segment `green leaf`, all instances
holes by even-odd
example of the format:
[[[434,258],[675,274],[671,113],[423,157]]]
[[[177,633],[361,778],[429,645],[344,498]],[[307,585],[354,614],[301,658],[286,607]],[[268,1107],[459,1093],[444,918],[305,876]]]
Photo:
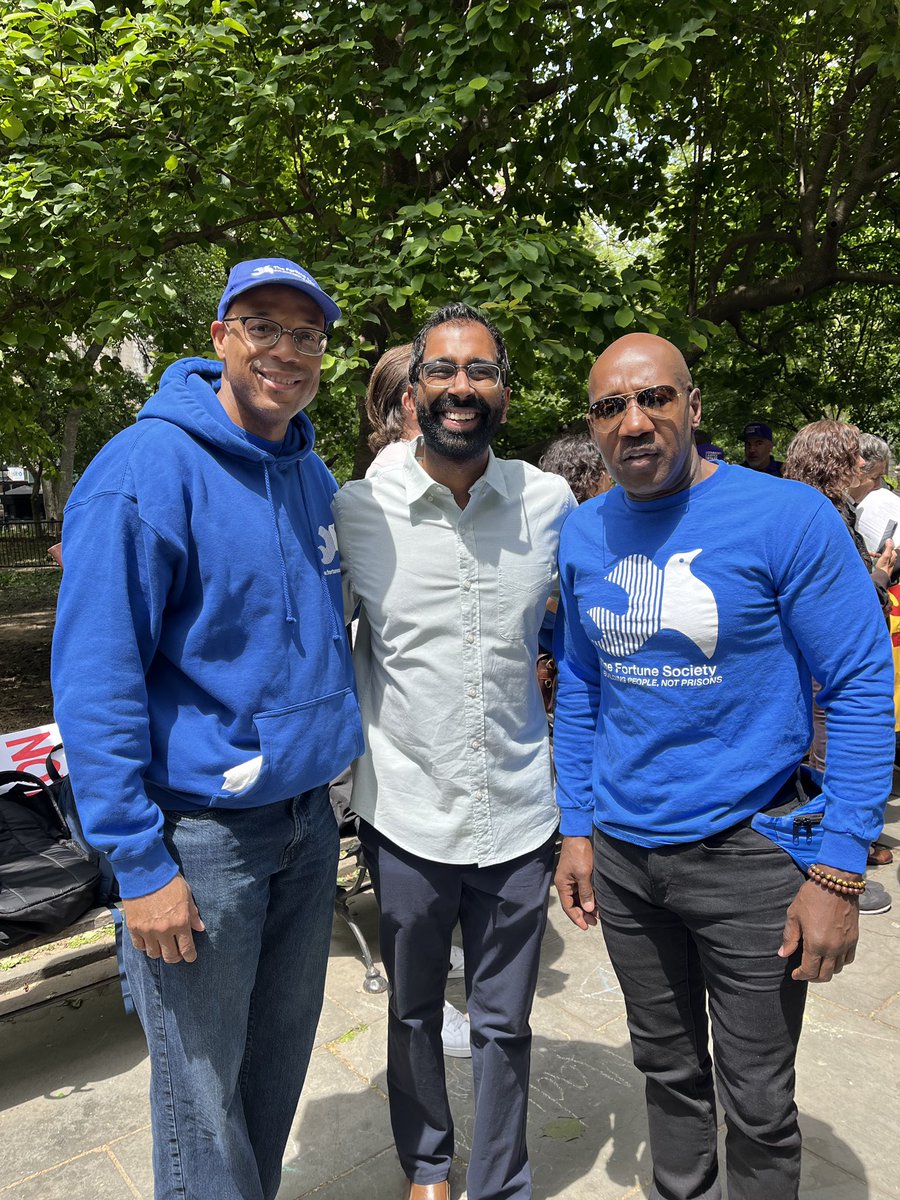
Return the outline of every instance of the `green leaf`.
[[[558,1118],[545,1124],[542,1131],[542,1136],[548,1137],[567,1142],[577,1140],[582,1137],[585,1132],[585,1124],[577,1118]]]
[[[14,278],[17,272],[17,268],[10,266],[2,266],[0,269],[0,277],[8,280]]]
[[[864,70],[874,64],[879,62],[884,56],[884,50],[881,46],[873,45],[867,48],[862,55],[859,61],[859,69]]]
[[[8,140],[15,141],[21,136],[25,129],[23,122],[14,114],[10,114],[0,124],[0,130]]]
[[[619,328],[624,328],[632,324],[634,317],[634,311],[626,305],[619,308],[616,312],[614,318],[615,323]]]
[[[164,165],[166,170],[170,172],[173,172],[178,169],[179,163],[179,159],[172,153],[165,161]]]
[[[249,36],[249,32],[245,25],[236,19],[229,16],[224,19],[224,25],[229,28],[245,36]]]
[[[434,201],[425,205],[423,211],[429,215],[436,218],[441,216],[443,212],[443,204],[439,201]]]
[[[692,70],[692,64],[687,58],[681,57],[675,57],[670,62],[671,69],[676,78],[683,82],[689,78]]]
[[[468,88],[475,92],[487,87],[489,82],[488,78],[483,76],[477,76],[468,82]]]
[[[450,226],[442,232],[442,240],[447,243],[451,244],[455,244],[459,243],[463,235],[464,230],[462,225],[456,224]]]

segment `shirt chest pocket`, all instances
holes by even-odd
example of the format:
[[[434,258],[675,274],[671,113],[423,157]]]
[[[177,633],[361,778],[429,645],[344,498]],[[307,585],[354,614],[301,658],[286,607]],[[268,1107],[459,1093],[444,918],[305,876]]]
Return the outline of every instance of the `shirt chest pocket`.
[[[502,562],[498,570],[497,611],[498,632],[505,641],[513,642],[535,639],[544,617],[547,602],[552,590],[554,574],[554,564],[547,562],[530,562],[526,560],[521,562],[512,561]]]

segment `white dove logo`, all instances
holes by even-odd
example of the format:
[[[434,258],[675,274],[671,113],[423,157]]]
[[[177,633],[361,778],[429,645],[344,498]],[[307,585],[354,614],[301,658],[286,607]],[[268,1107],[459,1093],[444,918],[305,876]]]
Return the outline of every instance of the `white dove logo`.
[[[320,525],[318,529],[318,533],[324,544],[318,548],[322,556],[322,561],[324,566],[330,565],[336,556],[338,551],[336,540],[335,526],[332,524],[327,527]]]
[[[715,652],[718,638],[718,609],[711,588],[692,574],[691,564],[702,550],[673,553],[662,570],[644,555],[631,555],[620,561],[605,578],[623,589],[630,599],[626,613],[616,613],[599,606],[589,610],[589,615],[602,633],[602,648],[609,654],[623,657],[635,654],[653,634],[662,629],[680,632],[693,641],[709,660]]]

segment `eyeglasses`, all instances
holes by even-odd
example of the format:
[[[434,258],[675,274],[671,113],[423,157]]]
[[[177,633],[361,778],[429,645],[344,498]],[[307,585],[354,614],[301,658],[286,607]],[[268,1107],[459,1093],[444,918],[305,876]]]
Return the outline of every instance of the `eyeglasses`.
[[[490,388],[499,384],[502,377],[501,367],[494,362],[476,360],[464,365],[445,359],[439,359],[420,363],[419,375],[426,384],[434,386],[452,383],[460,370],[464,371],[470,384],[476,388]]]
[[[224,317],[224,323],[239,321],[248,339],[261,347],[274,347],[285,334],[290,334],[296,351],[307,356],[321,357],[327,345],[327,336],[323,331],[312,328],[300,327],[288,330],[278,323],[268,319],[251,316]]]
[[[662,413],[679,398],[679,390],[672,385],[657,385],[634,392],[603,397],[589,405],[587,415],[589,420],[602,424],[618,424],[624,416],[628,406],[629,399],[633,397],[638,407],[652,416]]]

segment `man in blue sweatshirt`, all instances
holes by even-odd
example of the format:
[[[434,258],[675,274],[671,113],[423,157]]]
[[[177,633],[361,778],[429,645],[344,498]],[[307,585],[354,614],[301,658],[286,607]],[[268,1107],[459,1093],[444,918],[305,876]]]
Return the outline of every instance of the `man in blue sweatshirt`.
[[[66,507],[63,545],[64,569],[54,642],[52,678],[56,709],[85,836],[110,859],[118,879],[130,938],[125,952],[128,977],[150,1048],[155,1200],[272,1200],[278,1189],[283,1153],[306,1071],[321,1007],[331,925],[338,835],[326,784],[362,751],[361,728],[342,616],[340,574],[330,510],[336,482],[313,450],[314,430],[303,410],[316,395],[327,330],[340,311],[307,271],[286,259],[241,262],[231,272],[210,333],[220,363],[188,358],[169,368],[135,425],[116,436],[90,464]]]
[[[618,488],[580,506],[564,526],[560,546],[561,634],[555,749],[563,846],[556,880],[564,910],[581,930],[599,921],[624,994],[635,1062],[645,1076],[655,1200],[718,1200],[717,1121],[707,1020],[711,1021],[718,1091],[725,1113],[729,1200],[795,1200],[799,1183],[800,1137],[794,1100],[794,1063],[808,982],[826,982],[854,957],[862,873],[892,779],[891,648],[874,590],[837,510],[813,488],[698,458],[691,436],[701,417],[700,395],[677,348],[659,338],[637,333],[618,340],[600,356],[590,376],[588,424]],[[820,682],[828,719],[829,753],[822,794],[809,802],[801,792],[798,766],[811,740],[811,672]]]

